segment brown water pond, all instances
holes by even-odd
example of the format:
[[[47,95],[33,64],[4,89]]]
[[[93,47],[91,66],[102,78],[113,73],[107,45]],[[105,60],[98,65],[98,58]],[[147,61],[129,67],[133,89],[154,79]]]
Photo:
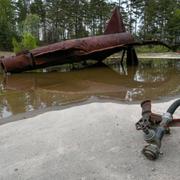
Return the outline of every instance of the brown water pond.
[[[8,117],[20,113],[56,106],[62,106],[68,104],[85,101],[91,98],[91,101],[104,99],[109,101],[114,100],[122,102],[132,102],[141,101],[145,99],[162,100],[169,98],[180,97],[180,60],[164,60],[152,59],[150,60],[141,60],[141,61],[138,67],[122,67],[120,63],[111,61],[111,63],[106,62],[106,65],[100,66],[95,66],[83,69],[72,68],[72,65],[61,66],[56,72],[29,72],[18,74],[7,75],[7,76],[0,75],[0,118]]]

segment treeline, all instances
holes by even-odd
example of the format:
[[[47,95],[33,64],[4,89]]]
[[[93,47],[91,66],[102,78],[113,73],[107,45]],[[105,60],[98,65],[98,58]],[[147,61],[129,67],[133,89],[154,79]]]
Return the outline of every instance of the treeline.
[[[30,33],[36,39],[39,44],[46,44],[68,39],[101,34],[103,33],[106,23],[110,16],[113,8],[118,5],[116,0],[116,2],[105,0],[0,0],[0,49],[5,50],[12,50],[12,40],[15,39],[19,41],[23,38],[25,33]],[[126,28],[129,31],[138,39],[159,39],[172,44],[178,43],[180,40],[180,4],[179,0],[121,0],[120,3],[121,11],[125,22]]]

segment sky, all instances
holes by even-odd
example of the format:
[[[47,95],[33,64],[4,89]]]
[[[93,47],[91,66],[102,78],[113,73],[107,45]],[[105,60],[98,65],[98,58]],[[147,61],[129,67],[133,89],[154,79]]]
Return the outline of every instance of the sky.
[[[110,2],[114,2],[118,3],[122,1],[123,0],[107,0]]]

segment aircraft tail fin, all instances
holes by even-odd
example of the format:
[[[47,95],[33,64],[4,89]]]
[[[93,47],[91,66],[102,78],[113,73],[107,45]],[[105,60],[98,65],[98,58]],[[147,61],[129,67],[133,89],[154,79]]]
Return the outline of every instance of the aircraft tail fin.
[[[105,29],[104,34],[108,34],[121,33],[126,31],[122,18],[121,14],[120,13],[118,5],[117,7],[115,7],[112,13],[112,15]]]

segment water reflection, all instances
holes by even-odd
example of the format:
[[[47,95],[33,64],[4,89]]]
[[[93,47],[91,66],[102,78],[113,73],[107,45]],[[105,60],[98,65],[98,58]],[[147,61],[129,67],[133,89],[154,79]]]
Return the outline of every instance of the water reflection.
[[[2,118],[10,116],[14,114],[40,109],[47,107],[60,105],[85,100],[91,97],[110,99],[115,99],[123,101],[133,101],[142,100],[147,98],[154,99],[161,99],[165,97],[179,95],[180,93],[180,86],[179,82],[180,78],[180,70],[179,61],[167,60],[152,60],[154,61],[143,60],[138,67],[124,68],[118,63],[112,63],[107,66],[99,66],[76,71],[64,72],[38,73],[32,73],[14,74],[6,77],[0,76],[1,83],[0,84],[0,117]]]

